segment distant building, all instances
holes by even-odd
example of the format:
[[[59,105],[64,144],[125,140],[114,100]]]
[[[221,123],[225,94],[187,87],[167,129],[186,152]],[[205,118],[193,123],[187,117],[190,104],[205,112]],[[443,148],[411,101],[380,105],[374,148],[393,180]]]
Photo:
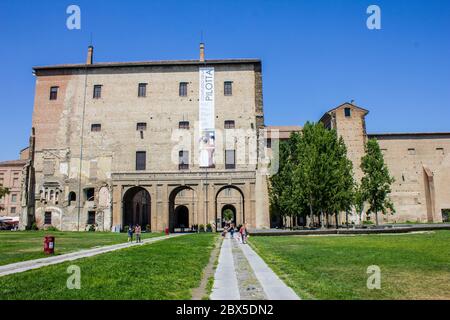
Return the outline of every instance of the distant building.
[[[28,156],[28,148],[24,148],[20,154],[20,159],[0,162],[0,186],[4,187],[9,189],[10,193],[1,198],[0,199],[0,216],[20,217],[21,213],[21,199],[22,173],[24,166],[27,162]]]

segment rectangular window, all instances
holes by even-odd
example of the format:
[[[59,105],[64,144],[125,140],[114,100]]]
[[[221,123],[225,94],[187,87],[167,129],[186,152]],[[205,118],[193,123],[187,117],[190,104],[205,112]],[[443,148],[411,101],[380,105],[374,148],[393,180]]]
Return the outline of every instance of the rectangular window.
[[[146,152],[144,151],[137,151],[136,154],[136,170],[146,170]]]
[[[52,223],[52,213],[50,212],[45,212],[44,220],[44,224],[49,225],[53,224]]]
[[[147,83],[139,83],[138,88],[138,97],[146,97],[146,93]]]
[[[87,188],[86,187],[85,192],[86,201],[93,201],[95,200],[94,196],[95,198],[95,189],[93,188]]]
[[[351,108],[346,108],[344,109],[345,117],[351,117]]]
[[[100,99],[101,97],[101,93],[102,85],[94,85],[93,98],[96,99]]]
[[[184,150],[180,151],[179,152],[179,170],[185,170],[189,169],[189,152]]]
[[[16,212],[16,207],[11,207],[10,209],[10,213],[13,214],[17,213]]]
[[[189,121],[180,121],[179,124],[179,129],[186,129],[190,130],[188,129],[190,128]]]
[[[225,120],[224,124],[224,128],[227,129],[234,129],[235,127],[235,121],[233,120]]]
[[[58,88],[60,87],[54,86],[50,88],[50,100],[57,100]]]
[[[235,169],[235,150],[225,150],[225,169]]]
[[[266,148],[270,149],[271,147],[272,149],[272,142],[271,138],[267,138],[266,143]]]
[[[11,197],[11,203],[16,203],[17,201],[17,194],[12,194]]]
[[[232,94],[232,81],[227,81],[225,82],[224,83],[224,95],[227,96],[231,96]]]
[[[188,83],[186,82],[180,82],[179,85],[179,96],[186,97],[187,95],[187,89]]]
[[[101,130],[101,124],[91,124],[91,132],[100,132]]]
[[[13,178],[13,187],[19,187],[19,178]]]
[[[96,212],[94,211],[89,211],[88,214],[88,219],[87,224],[88,224],[92,225],[96,223],[96,219],[95,218]]]
[[[147,127],[147,123],[137,123],[136,130],[139,131],[145,131]]]

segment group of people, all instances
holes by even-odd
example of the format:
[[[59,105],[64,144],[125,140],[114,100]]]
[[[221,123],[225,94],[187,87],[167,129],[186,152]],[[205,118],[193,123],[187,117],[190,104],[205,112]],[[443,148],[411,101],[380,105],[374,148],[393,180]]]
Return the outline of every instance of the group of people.
[[[238,239],[240,243],[245,244],[247,243],[247,239],[249,235],[247,228],[247,223],[243,224],[240,228],[236,228],[234,224],[235,223],[231,223],[225,227],[223,232],[222,235],[225,239],[227,233],[230,233],[230,238],[232,239],[236,237],[234,235],[237,231],[239,235]]]
[[[142,230],[140,225],[138,224],[134,227],[130,225],[128,229],[128,242],[132,242],[133,240],[133,234],[137,235],[136,236],[136,243],[140,243],[141,241],[141,236]]]

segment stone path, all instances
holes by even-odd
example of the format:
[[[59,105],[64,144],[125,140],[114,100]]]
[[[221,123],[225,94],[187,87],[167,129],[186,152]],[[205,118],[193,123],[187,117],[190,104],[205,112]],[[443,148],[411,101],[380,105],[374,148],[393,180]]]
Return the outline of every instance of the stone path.
[[[248,244],[243,245],[235,239],[231,239],[227,237],[223,242],[219,258],[219,263],[216,270],[213,288],[210,298],[213,300],[300,300],[297,294],[282,281],[267,265]]]
[[[11,274],[18,273],[51,265],[83,258],[90,257],[109,252],[131,247],[135,246],[139,246],[175,237],[181,236],[186,234],[173,234],[166,236],[149,238],[144,240],[140,243],[124,243],[94,248],[50,257],[26,261],[0,266],[0,277]]]

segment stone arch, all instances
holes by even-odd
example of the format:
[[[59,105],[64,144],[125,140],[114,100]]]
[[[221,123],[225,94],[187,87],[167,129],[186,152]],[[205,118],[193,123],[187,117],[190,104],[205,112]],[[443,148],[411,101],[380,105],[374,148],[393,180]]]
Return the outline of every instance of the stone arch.
[[[218,211],[218,198],[220,193],[226,189],[233,189],[239,192],[239,193],[241,197],[241,201],[239,211],[241,212],[241,216],[237,215],[235,221],[236,225],[245,223],[246,222],[245,209],[245,196],[243,191],[239,187],[235,185],[229,184],[230,185],[225,185],[219,188],[216,193],[215,196],[215,220],[217,223]],[[216,226],[216,232],[218,227],[219,226]],[[237,209],[236,206],[235,209]]]
[[[196,190],[192,187],[187,185],[184,185],[175,187],[170,193],[169,198],[169,219],[168,224],[170,232],[174,232],[176,229],[180,228],[178,217],[179,212],[178,209],[184,211],[184,215],[186,214],[183,207],[187,208],[188,217],[187,221],[188,225],[184,226],[184,229],[189,229],[191,225],[195,224],[195,219],[198,208],[197,207],[197,194]],[[177,203],[176,198],[181,193],[186,190],[192,191],[192,195],[185,198],[183,203]],[[186,223],[185,218],[183,223]]]
[[[76,194],[74,191],[70,191],[72,192],[69,192],[68,199],[68,204],[69,206],[74,205],[76,205],[76,199],[77,201]]]
[[[144,231],[148,224],[151,228],[151,198],[149,192],[145,188],[141,187],[132,187],[126,191],[123,197],[123,226],[134,225],[139,224]]]

